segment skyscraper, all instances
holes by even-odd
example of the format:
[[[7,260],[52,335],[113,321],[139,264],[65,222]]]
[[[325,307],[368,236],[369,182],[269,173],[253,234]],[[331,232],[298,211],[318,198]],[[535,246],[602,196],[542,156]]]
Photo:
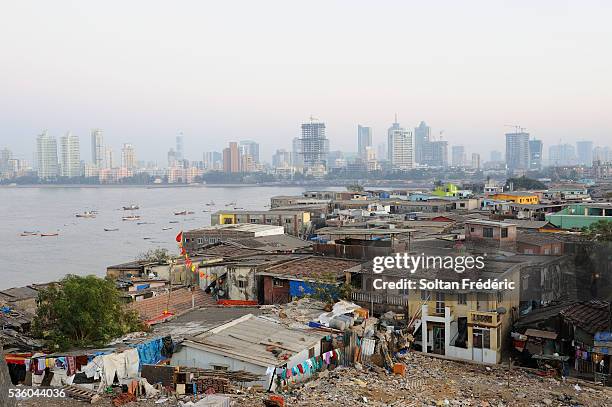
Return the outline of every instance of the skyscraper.
[[[237,173],[241,171],[240,164],[240,154],[237,142],[230,142],[228,147],[223,150],[223,168],[224,172],[229,173]]]
[[[317,167],[322,166],[326,169],[327,163],[327,155],[329,151],[329,143],[325,134],[325,124],[312,117],[311,117],[309,122],[301,124],[301,136],[303,163],[304,170],[317,169]]]
[[[512,171],[517,170],[525,170],[529,169],[529,133],[523,132],[518,132],[514,133],[506,133],[506,163],[508,170]]]
[[[105,147],[104,156],[104,168],[111,169],[109,168],[114,168],[115,164],[114,153],[111,147]]]
[[[577,149],[577,153],[578,163],[579,164],[587,166],[592,166],[593,158],[593,143],[590,141],[578,141],[576,144]]]
[[[56,139],[48,135],[47,130],[37,137],[36,162],[37,160],[38,178],[45,179],[57,177],[58,173],[58,158],[57,143]]]
[[[285,167],[289,167],[291,162],[291,153],[283,149],[278,149],[272,157],[272,166],[275,168]]]
[[[569,144],[559,144],[550,146],[549,151],[549,165],[554,166],[570,166],[576,164],[576,151],[573,145]]]
[[[417,163],[421,164],[425,164],[430,158],[431,152],[429,144],[430,140],[430,127],[426,125],[425,121],[421,121],[418,127],[416,127],[414,131],[415,139],[415,159]]]
[[[466,162],[466,160],[465,147],[460,145],[456,146],[452,146],[452,153],[451,158],[452,166],[455,167],[461,167],[465,166]]]
[[[358,125],[358,154],[361,159],[366,159],[366,151],[367,147],[372,147],[372,128],[364,126]]]
[[[471,158],[471,168],[476,170],[480,170],[480,154],[476,153],[472,153]]]
[[[532,170],[537,171],[541,170],[542,166],[542,155],[543,145],[541,140],[533,139],[529,141],[529,169]]]
[[[414,168],[415,164],[414,137],[413,133],[406,129],[402,128],[398,122],[396,117],[395,121],[388,130],[388,158],[393,169],[405,170]]]
[[[437,140],[428,142],[428,148],[427,159],[424,160],[424,164],[435,167],[448,167],[448,142],[441,140]]]
[[[184,137],[182,132],[180,132],[176,137],[175,143],[176,145],[175,156],[175,160],[182,160],[185,158],[184,155]]]
[[[503,162],[502,153],[499,151],[494,150],[490,152],[490,161],[493,162]]]
[[[105,150],[103,136],[103,131],[100,129],[93,129],[91,132],[91,144],[92,160],[92,164],[98,167],[98,168],[102,168],[104,164]]]
[[[77,177],[81,176],[80,145],[78,137],[69,132],[66,135],[60,138],[61,174],[64,177]]]
[[[252,162],[257,165],[260,161],[259,154],[259,145],[257,142],[250,140],[242,140],[239,144],[242,154],[251,156]]]
[[[302,141],[299,137],[295,137],[292,141],[292,152],[291,163],[292,167],[297,168],[303,168],[303,154]]]
[[[133,145],[129,143],[125,143],[122,148],[121,155],[121,159],[122,167],[130,170],[136,168],[136,160],[135,151]]]

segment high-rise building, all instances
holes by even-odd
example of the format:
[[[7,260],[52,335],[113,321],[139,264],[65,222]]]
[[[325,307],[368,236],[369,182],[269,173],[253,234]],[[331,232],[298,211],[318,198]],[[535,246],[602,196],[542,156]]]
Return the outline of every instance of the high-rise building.
[[[122,148],[121,155],[121,166],[126,169],[131,170],[136,167],[136,159],[134,147],[131,143],[125,143]]]
[[[503,160],[502,153],[499,151],[494,150],[490,152],[490,161],[493,162],[502,162]]]
[[[578,141],[576,144],[577,149],[577,153],[578,163],[579,164],[587,166],[591,166],[593,161],[593,145],[592,141]]]
[[[466,165],[466,160],[465,147],[460,145],[456,146],[452,146],[451,161],[453,167],[462,167]]]
[[[0,150],[0,175],[1,175],[9,171],[10,165],[9,167],[9,163],[12,158],[12,152],[8,148],[4,148]]]
[[[61,176],[66,177],[78,177],[82,175],[81,172],[80,147],[79,138],[71,133],[69,131],[66,135],[60,138]]]
[[[287,151],[284,149],[278,149],[272,157],[272,166],[275,168],[282,168],[289,167],[291,163],[291,153]]]
[[[448,167],[448,142],[441,140],[437,140],[435,141],[429,141],[427,147],[427,153],[425,159],[423,163],[424,164],[434,167]]]
[[[523,132],[517,132],[515,133],[506,133],[506,163],[508,170],[512,171],[517,170],[529,170],[529,133]]]
[[[250,140],[242,140],[239,144],[242,154],[251,156],[252,160],[254,164],[258,164],[260,162],[259,149],[259,145],[257,142]]]
[[[410,169],[415,167],[414,136],[412,132],[400,126],[396,117],[395,121],[388,130],[388,158],[393,169],[405,170]]]
[[[364,126],[358,125],[358,154],[361,159],[366,159],[366,149],[372,146],[372,128]]]
[[[175,148],[176,146],[175,155],[175,161],[177,160],[181,160],[185,159],[184,154],[184,137],[182,132],[181,132],[176,136],[175,143]]]
[[[55,178],[58,174],[58,159],[57,142],[55,138],[48,135],[47,131],[45,131],[37,137],[37,142],[36,157],[38,177],[42,179]]]
[[[542,158],[543,144],[541,140],[533,139],[529,141],[529,169],[531,170],[538,171],[542,169]]]
[[[612,162],[612,150],[608,147],[604,147],[598,146],[594,148],[593,153],[593,159],[594,161],[598,161],[602,163],[608,163]]]
[[[573,145],[569,144],[550,145],[549,152],[549,165],[554,166],[570,166],[576,164],[576,151]]]
[[[388,158],[387,145],[387,144],[383,142],[384,143],[379,143],[376,148],[376,155],[378,160],[385,160]]]
[[[431,155],[430,136],[431,128],[423,121],[421,121],[418,127],[416,127],[414,131],[415,139],[415,158],[416,162],[420,164],[424,164],[431,159]]]
[[[472,153],[471,158],[471,168],[476,170],[480,170],[480,154],[476,153]]]
[[[294,137],[292,141],[292,156],[291,163],[292,167],[297,168],[303,168],[303,152],[302,139],[298,137]]]
[[[224,172],[229,173],[237,173],[241,171],[240,164],[241,164],[240,153],[237,142],[230,142],[228,147],[223,150],[223,168]]]
[[[167,164],[169,168],[176,167],[177,165],[178,160],[177,157],[177,152],[172,148],[171,147],[167,154]]]
[[[312,117],[311,117],[309,122],[301,124],[301,137],[303,164],[304,170],[317,170],[322,166],[324,170],[327,165],[327,155],[329,151],[329,143],[325,133],[325,124]]]
[[[103,136],[103,131],[100,129],[93,129],[91,132],[91,144],[92,160],[92,164],[100,168],[104,167],[105,151]]]
[[[115,162],[114,153],[111,147],[105,147],[104,156],[104,168],[108,169],[113,168],[114,168],[116,163]]]

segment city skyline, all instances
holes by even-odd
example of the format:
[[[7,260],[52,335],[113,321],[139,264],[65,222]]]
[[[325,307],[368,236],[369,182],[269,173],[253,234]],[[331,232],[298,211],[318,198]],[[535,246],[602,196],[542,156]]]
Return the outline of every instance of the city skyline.
[[[502,150],[505,124],[518,124],[547,145],[588,140],[603,146],[612,134],[612,124],[604,107],[612,104],[612,85],[606,76],[612,67],[612,57],[605,51],[612,29],[607,23],[612,5],[603,2],[506,2],[425,4],[387,1],[379,4],[315,2],[296,13],[290,5],[279,2],[232,5],[191,3],[189,8],[168,7],[156,2],[106,3],[104,7],[61,1],[29,7],[27,1],[5,5],[0,32],[3,38],[20,38],[20,42],[5,42],[0,60],[3,67],[0,119],[0,147],[10,146],[16,156],[31,160],[34,148],[30,140],[46,128],[57,139],[68,131],[81,138],[81,157],[87,157],[84,139],[94,127],[103,129],[106,143],[117,152],[123,143],[134,143],[142,159],[162,162],[178,131],[184,131],[186,152],[220,151],[230,140],[255,139],[261,144],[261,155],[267,162],[277,149],[291,149],[291,140],[301,134],[296,126],[312,113],[325,122],[331,150],[355,151],[354,130],[358,122],[373,129],[372,146],[383,142],[395,111],[404,128],[414,129],[422,119],[431,126],[431,136],[442,134],[449,146],[460,144],[486,158],[491,150]],[[317,32],[303,31],[301,22],[319,20]],[[303,59],[304,50],[315,50],[316,58]],[[230,14],[239,29],[223,23]],[[509,29],[513,21],[521,21],[521,31]],[[410,15],[420,16],[409,25],[401,24]],[[147,19],[140,18],[143,7],[147,8]]]

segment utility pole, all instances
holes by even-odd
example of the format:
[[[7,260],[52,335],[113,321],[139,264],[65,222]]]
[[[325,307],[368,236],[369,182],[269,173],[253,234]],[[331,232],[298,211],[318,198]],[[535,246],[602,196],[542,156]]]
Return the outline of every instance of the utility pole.
[[[165,313],[169,313],[170,311],[170,304],[172,288],[172,273],[174,265],[175,260],[174,259],[170,259],[169,261],[170,265],[169,270],[169,287],[167,305],[165,312]]]

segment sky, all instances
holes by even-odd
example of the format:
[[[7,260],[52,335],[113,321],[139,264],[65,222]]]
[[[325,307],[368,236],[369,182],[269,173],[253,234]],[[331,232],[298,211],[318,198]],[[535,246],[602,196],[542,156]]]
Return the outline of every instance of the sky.
[[[356,151],[357,124],[373,126],[374,144],[382,143],[396,113],[403,127],[415,127],[423,119],[433,128],[431,134],[489,158],[489,150],[504,151],[504,133],[519,125],[544,142],[545,155],[549,145],[588,139],[599,145],[612,145],[612,1],[603,1],[496,1],[331,1],[153,1],[1,1],[0,5],[0,148],[9,147],[17,157],[32,159],[36,135],[45,129],[58,138],[68,130],[80,137],[83,160],[90,160],[90,129],[103,128],[106,142],[118,154],[122,142],[134,143],[138,159],[163,163],[177,133],[183,131],[187,159],[200,160],[204,151],[220,150],[230,141],[253,139],[261,143],[261,159],[268,161],[277,148],[291,149],[291,139],[300,135],[300,125],[312,115],[325,123],[332,150]]]

